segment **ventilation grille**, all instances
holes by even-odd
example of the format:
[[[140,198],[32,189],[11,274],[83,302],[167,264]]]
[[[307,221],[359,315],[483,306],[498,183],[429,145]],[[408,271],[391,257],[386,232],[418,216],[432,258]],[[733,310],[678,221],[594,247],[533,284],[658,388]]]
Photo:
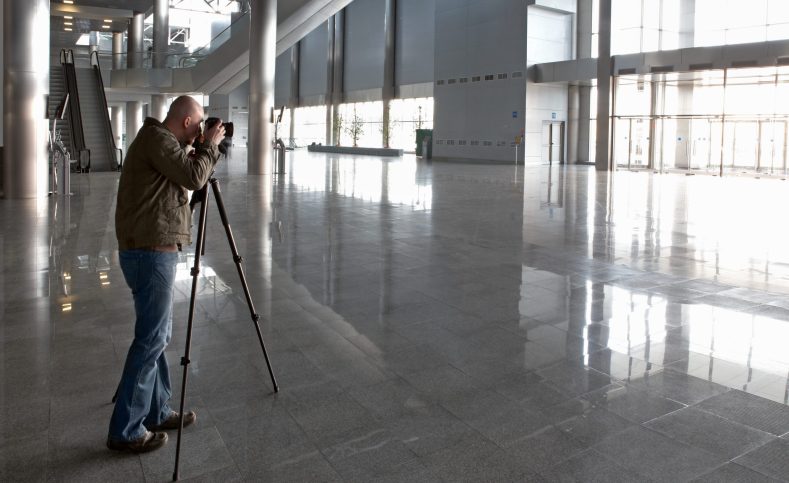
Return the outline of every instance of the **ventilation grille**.
[[[468,83],[468,78],[466,77],[461,77],[463,78],[459,78],[459,83],[463,84]]]
[[[512,78],[522,78],[523,76],[523,72],[521,71],[517,71],[512,73]]]
[[[480,82],[481,80],[481,76],[473,76],[472,78],[472,82]],[[789,58],[786,59],[789,60]]]
[[[489,75],[485,75],[485,81],[491,81],[495,80],[495,77],[497,77],[493,74],[487,74]]]
[[[445,81],[443,80],[437,80],[435,84],[439,86],[444,85]]]
[[[736,68],[753,67],[757,67],[758,65],[758,61],[754,60],[745,60],[741,61],[733,61],[732,63],[732,67]]]
[[[661,73],[672,72],[674,71],[674,67],[673,65],[670,65],[666,66],[655,66],[651,67],[650,72],[655,73]],[[633,74],[634,72],[635,74],[635,68],[634,70]]]
[[[497,77],[498,77],[499,80],[506,80],[508,78],[508,74],[506,73],[499,73]]]

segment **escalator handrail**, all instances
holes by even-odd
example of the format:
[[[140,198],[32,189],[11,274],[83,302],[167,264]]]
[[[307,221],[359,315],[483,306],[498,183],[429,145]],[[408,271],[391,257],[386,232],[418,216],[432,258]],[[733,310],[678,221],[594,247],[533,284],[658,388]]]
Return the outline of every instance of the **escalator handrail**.
[[[71,122],[72,131],[71,141],[74,154],[78,157],[81,150],[85,149],[84,132],[82,124],[82,120],[77,82],[74,63],[74,55],[72,49],[61,49],[60,59],[63,70],[64,80],[69,97],[69,118]]]
[[[108,128],[105,132],[107,136],[109,150],[109,160],[111,163],[116,161],[116,151],[115,138],[113,134],[111,121],[109,117],[109,107],[107,102],[106,93],[101,72],[99,60],[99,56],[97,50],[90,53],[90,62],[97,77],[98,85],[103,108],[103,117],[106,117],[106,122],[105,126]],[[95,64],[94,61],[94,55],[95,57]]]

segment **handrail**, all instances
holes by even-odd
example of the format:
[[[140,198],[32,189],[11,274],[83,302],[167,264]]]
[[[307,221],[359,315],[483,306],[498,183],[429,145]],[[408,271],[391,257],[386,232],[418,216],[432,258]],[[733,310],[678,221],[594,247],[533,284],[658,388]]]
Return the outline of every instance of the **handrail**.
[[[111,163],[115,162],[117,165],[117,147],[115,144],[115,139],[113,134],[111,121],[109,117],[109,107],[108,105],[99,62],[99,56],[97,50],[90,53],[90,62],[97,77],[99,90],[103,108],[103,116],[107,121],[105,125],[105,134],[108,140],[109,156],[109,162]],[[95,57],[95,65],[94,62],[94,55]]]
[[[71,129],[71,138],[72,148],[77,159],[79,159],[80,152],[85,149],[84,132],[82,124],[82,120],[79,96],[74,63],[74,54],[72,49],[61,49],[60,58],[63,69],[64,81],[66,89],[69,94],[69,107],[68,112]]]

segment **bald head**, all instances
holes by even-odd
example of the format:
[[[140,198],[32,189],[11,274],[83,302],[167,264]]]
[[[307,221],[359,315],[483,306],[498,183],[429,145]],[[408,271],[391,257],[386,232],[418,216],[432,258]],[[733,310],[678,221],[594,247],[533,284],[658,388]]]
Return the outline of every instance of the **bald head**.
[[[171,104],[166,117],[163,123],[167,129],[171,131],[179,141],[184,144],[192,144],[196,138],[200,133],[200,125],[203,120],[203,108],[196,100],[189,96],[179,96]]]

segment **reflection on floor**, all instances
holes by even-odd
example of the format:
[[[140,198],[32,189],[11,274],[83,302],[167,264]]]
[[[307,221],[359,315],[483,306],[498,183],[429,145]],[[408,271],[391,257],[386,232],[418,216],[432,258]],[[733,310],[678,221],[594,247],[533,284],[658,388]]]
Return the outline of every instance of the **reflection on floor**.
[[[490,166],[289,153],[287,173],[274,179],[245,175],[245,152],[237,152],[218,169],[224,198],[281,390],[274,395],[217,212],[211,207],[206,266],[200,277],[188,402],[199,414],[198,424],[185,431],[181,477],[215,481],[547,481],[748,480],[789,479],[789,350],[789,230],[780,213],[789,202],[785,181],[619,172],[610,179],[587,168]],[[176,444],[143,457],[111,454],[104,446],[113,392],[132,333],[131,298],[118,267],[113,221],[116,174],[75,175],[70,200],[0,201],[0,303],[2,307],[0,377],[0,480],[165,480],[171,477]],[[180,397],[180,367],[175,364],[183,353],[193,254],[181,254],[173,341],[168,352],[173,367],[174,397]]]

